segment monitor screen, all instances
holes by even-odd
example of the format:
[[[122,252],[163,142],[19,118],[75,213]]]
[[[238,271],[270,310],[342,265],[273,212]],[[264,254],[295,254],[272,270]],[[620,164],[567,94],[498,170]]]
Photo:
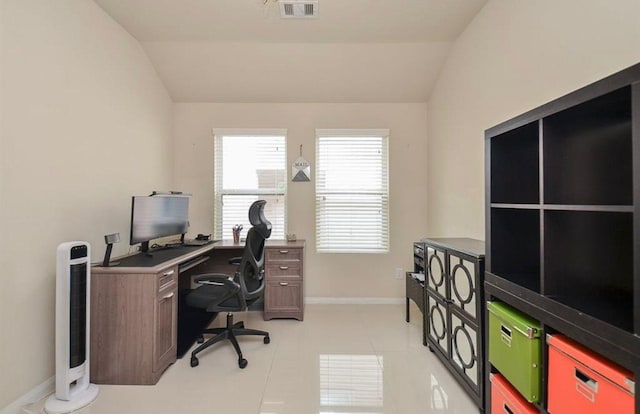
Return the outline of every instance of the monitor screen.
[[[132,206],[130,240],[130,244],[144,243],[157,238],[174,235],[183,234],[187,232],[189,224],[188,219],[189,198],[182,196],[134,196],[132,199]]]

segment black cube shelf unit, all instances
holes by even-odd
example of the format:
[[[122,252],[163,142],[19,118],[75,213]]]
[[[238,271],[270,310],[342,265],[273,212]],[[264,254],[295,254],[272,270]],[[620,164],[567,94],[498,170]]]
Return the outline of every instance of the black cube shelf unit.
[[[637,380],[640,375],[640,63],[485,131],[486,155],[486,258],[485,295],[487,300],[499,299],[540,320],[544,333],[562,333],[607,358],[634,372]],[[541,413],[546,413],[546,352],[543,353],[543,400],[537,405]],[[635,383],[635,413],[640,414],[639,385]],[[487,362],[485,372],[486,384],[492,368]],[[489,411],[490,396],[487,388],[485,408]]]

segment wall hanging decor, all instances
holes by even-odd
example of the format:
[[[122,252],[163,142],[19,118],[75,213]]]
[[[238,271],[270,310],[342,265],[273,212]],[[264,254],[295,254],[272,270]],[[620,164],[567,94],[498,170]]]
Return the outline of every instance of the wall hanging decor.
[[[302,156],[302,149],[303,145],[301,143],[300,148],[300,155],[295,161],[292,166],[292,181],[297,182],[301,182],[310,181],[310,166],[309,162],[305,160]]]

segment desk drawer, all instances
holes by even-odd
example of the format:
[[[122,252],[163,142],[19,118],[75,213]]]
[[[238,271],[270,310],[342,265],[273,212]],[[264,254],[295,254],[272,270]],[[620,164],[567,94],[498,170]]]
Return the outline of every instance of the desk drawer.
[[[303,286],[301,281],[268,281],[265,292],[265,319],[268,320],[274,317],[283,318],[295,318],[299,320],[303,320]]]
[[[157,284],[157,292],[160,293],[173,288],[177,285],[178,275],[178,270],[177,266],[173,266],[162,271],[158,273]]]
[[[267,262],[276,261],[300,261],[302,258],[302,249],[298,248],[268,248],[265,253]]]
[[[266,270],[267,278],[278,277],[297,278],[301,278],[301,266],[299,262],[281,262],[267,265]]]

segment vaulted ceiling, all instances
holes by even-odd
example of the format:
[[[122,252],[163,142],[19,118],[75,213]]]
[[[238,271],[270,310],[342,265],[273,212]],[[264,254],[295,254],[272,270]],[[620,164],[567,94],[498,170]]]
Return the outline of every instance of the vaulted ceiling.
[[[315,19],[281,19],[277,0],[142,0],[93,0],[98,4],[141,43],[174,101],[179,102],[426,102],[452,43],[484,5],[487,0],[319,0],[319,17]]]

